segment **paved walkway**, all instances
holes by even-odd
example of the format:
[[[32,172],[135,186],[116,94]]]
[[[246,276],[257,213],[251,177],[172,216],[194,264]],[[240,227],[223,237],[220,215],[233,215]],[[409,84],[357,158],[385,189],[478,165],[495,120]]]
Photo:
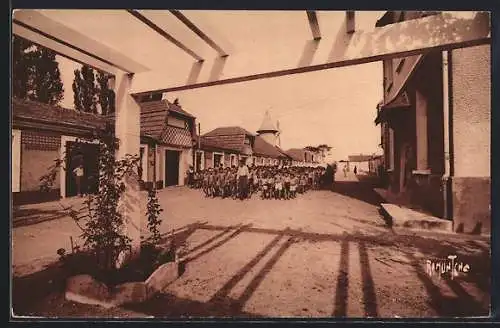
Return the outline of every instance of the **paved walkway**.
[[[421,232],[396,233],[387,228],[378,210],[379,199],[367,182],[359,181],[351,174],[349,179],[337,179],[334,191],[312,191],[288,201],[254,199],[243,201],[228,199],[206,199],[199,191],[182,187],[165,189],[159,192],[160,202],[165,211],[161,231],[182,228],[175,238],[186,243],[188,260],[185,273],[165,290],[165,295],[129,309],[157,317],[202,316],[312,316],[385,317],[487,315],[490,296],[490,245],[487,239],[462,235]],[[70,236],[77,236],[78,228],[67,218],[14,229],[14,265],[19,274],[25,272],[57,257],[54,252],[60,247],[68,247]],[[426,272],[426,261],[446,259],[448,255],[458,255],[457,260],[470,265],[471,271],[453,279],[439,278]]]

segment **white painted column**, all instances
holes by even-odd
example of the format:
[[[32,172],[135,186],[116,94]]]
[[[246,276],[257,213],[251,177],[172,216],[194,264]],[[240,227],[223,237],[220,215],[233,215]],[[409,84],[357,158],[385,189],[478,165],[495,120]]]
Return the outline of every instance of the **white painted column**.
[[[116,137],[120,140],[119,149],[116,154],[117,159],[123,158],[127,154],[134,155],[138,155],[140,147],[140,108],[138,104],[129,92],[133,76],[129,74],[116,75],[115,88],[116,97],[115,130]],[[124,215],[125,223],[125,232],[131,240],[132,249],[133,253],[139,252],[140,248],[141,224],[145,219],[146,199],[146,195],[139,190],[138,176],[136,174],[126,178],[126,189],[120,201],[120,209]]]
[[[21,167],[21,130],[16,130],[12,129],[12,135],[11,156],[12,154],[11,163],[11,174],[12,192],[20,192]]]
[[[417,156],[417,171],[424,171],[428,169],[428,145],[427,122],[427,100],[425,96],[418,90],[416,90],[416,100],[415,104],[416,108],[416,134]]]

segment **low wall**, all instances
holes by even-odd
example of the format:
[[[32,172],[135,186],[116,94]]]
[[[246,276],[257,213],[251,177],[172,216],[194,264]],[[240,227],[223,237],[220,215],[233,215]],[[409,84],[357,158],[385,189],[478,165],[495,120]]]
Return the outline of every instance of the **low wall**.
[[[445,214],[444,207],[443,181],[441,175],[437,175],[417,175],[413,176],[411,198],[411,202],[415,204],[420,208],[436,217],[444,218]]]

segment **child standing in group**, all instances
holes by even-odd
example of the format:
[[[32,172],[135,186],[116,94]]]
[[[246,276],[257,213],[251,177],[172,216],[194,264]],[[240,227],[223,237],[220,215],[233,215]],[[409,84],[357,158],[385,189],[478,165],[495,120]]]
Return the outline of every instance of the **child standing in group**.
[[[266,200],[268,191],[267,181],[267,177],[265,173],[261,175],[260,179],[261,193],[261,198]]]
[[[281,195],[283,187],[282,177],[281,174],[278,173],[275,178],[275,199],[281,199]]]
[[[300,186],[299,193],[301,193],[301,194],[305,192],[306,191],[305,187],[306,188],[307,181],[306,180],[306,176],[304,173],[301,175],[300,176],[299,182]]]
[[[290,176],[288,172],[285,173],[284,182],[284,197],[287,201],[290,197],[290,185],[291,181]]]
[[[268,190],[268,198],[272,198],[274,193],[275,184],[275,180],[272,173],[271,172],[268,176],[267,182]]]
[[[259,188],[259,184],[260,180],[259,173],[257,169],[254,169],[253,174],[253,193],[254,193],[258,192]]]
[[[296,197],[296,193],[297,189],[298,180],[295,174],[292,174],[292,176],[290,180],[290,193],[292,198],[294,198]]]

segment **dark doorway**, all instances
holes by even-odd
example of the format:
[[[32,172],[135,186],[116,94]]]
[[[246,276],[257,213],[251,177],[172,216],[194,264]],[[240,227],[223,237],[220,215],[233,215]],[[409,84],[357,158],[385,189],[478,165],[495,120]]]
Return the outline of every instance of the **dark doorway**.
[[[67,152],[66,157],[66,197],[77,196],[77,191],[75,177],[73,171],[78,165],[83,164],[84,172],[84,178],[82,182],[82,193],[97,193],[98,189],[98,179],[99,175],[98,162],[98,145],[94,144],[73,142],[66,142],[66,149]]]
[[[166,182],[166,186],[171,186],[180,184],[179,183],[179,166],[180,152],[178,151],[166,150],[165,153],[166,162],[165,169]]]

